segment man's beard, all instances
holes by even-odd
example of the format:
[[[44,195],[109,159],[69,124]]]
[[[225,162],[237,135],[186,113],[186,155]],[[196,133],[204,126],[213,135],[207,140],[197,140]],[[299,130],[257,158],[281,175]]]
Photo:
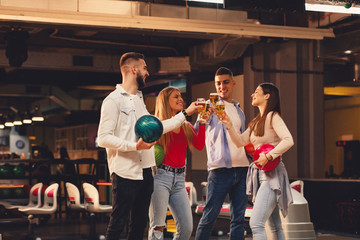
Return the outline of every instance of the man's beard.
[[[144,88],[145,84],[143,80],[143,77],[139,74],[137,74],[136,80],[138,84],[138,89],[140,89]]]

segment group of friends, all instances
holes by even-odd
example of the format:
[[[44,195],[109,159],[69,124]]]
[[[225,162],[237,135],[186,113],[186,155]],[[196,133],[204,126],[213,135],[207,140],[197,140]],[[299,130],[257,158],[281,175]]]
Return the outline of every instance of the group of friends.
[[[176,223],[177,231],[174,235],[174,239],[189,239],[193,231],[193,219],[185,184],[185,176],[186,154],[188,146],[201,151],[206,144],[208,177],[206,204],[195,234],[195,240],[209,239],[215,222],[225,199],[229,194],[230,206],[230,239],[244,239],[245,222],[244,215],[250,194],[254,203],[250,221],[253,239],[258,240],[267,239],[264,223],[268,221],[274,239],[285,239],[281,224],[280,211],[285,217],[292,198],[286,169],[282,161],[274,170],[264,172],[261,168],[274,159],[282,155],[294,144],[292,136],[280,115],[280,100],[278,88],[270,83],[261,83],[252,95],[252,105],[258,108],[259,113],[245,129],[245,116],[238,103],[233,98],[233,90],[236,82],[230,69],[222,67],[215,72],[215,87],[218,94],[225,104],[225,115],[219,119],[216,114],[199,114],[198,118],[194,126],[185,119],[202,107],[193,101],[186,109],[180,92],[177,88],[167,87],[158,94],[154,113],[162,122],[164,129],[162,137],[157,142],[147,143],[135,135],[134,126],[137,119],[149,113],[145,105],[141,90],[145,85],[146,79],[149,75],[144,55],[138,53],[130,52],[122,55],[120,59],[120,68],[122,76],[122,83],[117,85],[115,90],[104,99],[101,109],[101,114],[98,132],[98,145],[106,148],[109,170],[112,183],[112,210],[106,234],[108,240],[119,239],[124,227],[129,224],[128,239],[135,240],[143,239],[145,230],[149,221],[148,239],[164,239],[163,231],[166,225],[166,213],[169,206]],[[250,164],[243,146],[251,142],[255,148],[263,144],[270,144],[276,147],[266,154],[260,152],[259,159]],[[164,160],[159,166],[155,168],[154,143],[163,146],[165,155]],[[210,113],[214,111],[210,108]]]

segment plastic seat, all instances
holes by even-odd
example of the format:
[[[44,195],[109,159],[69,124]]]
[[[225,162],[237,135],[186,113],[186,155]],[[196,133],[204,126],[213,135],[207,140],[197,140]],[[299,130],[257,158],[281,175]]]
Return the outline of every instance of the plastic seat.
[[[55,183],[46,188],[44,195],[44,204],[40,207],[36,207],[22,208],[18,210],[28,215],[29,224],[29,228],[28,235],[25,239],[39,239],[41,238],[36,238],[34,237],[33,224],[39,224],[39,216],[42,215],[47,215],[55,213],[55,212],[57,208],[57,196],[59,185],[58,183]]]
[[[83,183],[84,195],[84,202],[85,210],[89,212],[90,214],[90,222],[89,235],[89,239],[99,239],[99,238],[96,233],[96,218],[95,213],[108,213],[112,211],[112,206],[110,205],[106,205],[100,204],[99,199],[99,195],[98,191],[94,185],[87,183]]]
[[[110,205],[106,205],[100,204],[99,199],[99,195],[98,191],[94,185],[87,183],[83,183],[84,194],[85,198],[84,204],[85,206],[85,210],[89,212],[96,213],[102,213],[111,212],[112,210],[112,206]]]
[[[37,215],[40,214],[51,214],[55,212],[57,208],[57,197],[58,187],[59,187],[58,183],[55,183],[46,188],[44,196],[44,204],[40,207],[32,207],[19,209],[19,211],[29,214]]]
[[[294,189],[300,193],[302,195],[304,195],[304,182],[301,180],[295,180],[297,181],[293,181],[290,185],[290,187]]]
[[[6,209],[19,209],[17,210],[28,208],[36,207],[40,207],[41,205],[41,192],[43,185],[43,183],[38,183],[31,187],[31,188],[29,192],[29,201],[27,205],[12,205],[8,204],[4,205]]]
[[[196,206],[197,206],[198,202],[197,201],[197,193],[193,183],[191,182],[185,182],[185,186],[188,194],[189,196],[189,202],[191,207]]]
[[[67,182],[66,182],[67,198],[67,207],[73,210],[85,210],[85,208],[84,204],[81,204],[80,197],[80,192],[78,188],[74,184]]]
[[[284,219],[281,214],[280,214],[286,239],[293,239],[312,240],[316,239],[314,228],[310,218],[309,208],[308,203],[303,194],[304,184],[302,180],[298,180],[290,183],[291,188],[291,192],[293,199],[293,203],[289,205],[288,214]]]

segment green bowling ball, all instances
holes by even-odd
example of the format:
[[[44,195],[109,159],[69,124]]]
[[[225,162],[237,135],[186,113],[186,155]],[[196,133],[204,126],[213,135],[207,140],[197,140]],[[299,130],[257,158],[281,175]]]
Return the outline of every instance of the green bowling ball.
[[[10,198],[11,196],[11,189],[9,188],[1,188],[0,191],[0,198]]]
[[[10,164],[7,164],[0,166],[0,176],[3,177],[8,177],[12,175],[12,166]]]
[[[156,166],[158,166],[163,162],[164,158],[164,152],[163,148],[159,144],[155,144],[154,147],[155,156]]]
[[[13,169],[13,175],[17,177],[21,177],[25,176],[25,168],[26,168],[25,164],[21,163],[23,164],[16,165]]]
[[[13,188],[13,193],[14,197],[19,198],[23,197],[25,194],[25,192],[23,188],[15,188],[14,190]]]

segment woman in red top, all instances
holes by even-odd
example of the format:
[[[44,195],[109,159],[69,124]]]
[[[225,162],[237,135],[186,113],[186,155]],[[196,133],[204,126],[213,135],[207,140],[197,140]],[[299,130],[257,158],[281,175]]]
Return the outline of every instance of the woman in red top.
[[[191,123],[185,121],[180,128],[163,135],[157,143],[163,147],[165,155],[164,160],[158,167],[156,175],[154,177],[154,190],[151,201],[149,213],[150,222],[148,239],[163,239],[163,231],[165,224],[167,208],[169,207],[176,223],[177,231],[174,236],[174,239],[182,239],[186,240],[190,238],[193,227],[192,214],[188,194],[185,187],[185,170],[187,146],[192,146],[201,151],[205,144],[205,125],[201,125],[197,134]],[[155,114],[160,120],[165,120],[170,118],[183,110],[183,106],[184,102],[178,89],[173,87],[167,87],[160,92],[157,98]],[[201,122],[205,124],[205,119]]]

